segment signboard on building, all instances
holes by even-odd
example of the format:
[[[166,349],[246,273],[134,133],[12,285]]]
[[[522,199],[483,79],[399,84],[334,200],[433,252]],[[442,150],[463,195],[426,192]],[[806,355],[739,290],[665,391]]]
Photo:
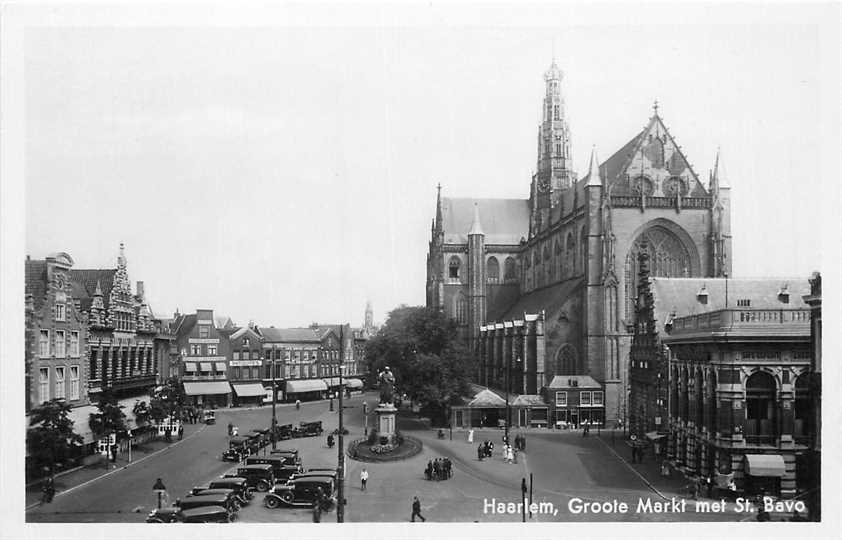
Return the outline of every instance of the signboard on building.
[[[233,367],[244,366],[261,366],[261,360],[229,360],[229,365]]]
[[[219,344],[219,339],[217,338],[189,338],[189,344]]]

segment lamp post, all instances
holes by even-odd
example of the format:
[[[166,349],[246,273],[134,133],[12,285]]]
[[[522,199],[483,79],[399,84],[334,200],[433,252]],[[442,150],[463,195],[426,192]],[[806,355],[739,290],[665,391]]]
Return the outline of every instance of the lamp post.
[[[277,390],[276,383],[276,355],[275,344],[273,343],[271,360],[270,365],[271,369],[272,389],[272,414],[271,435],[272,449],[276,450],[276,428],[277,424],[276,415]]]
[[[163,483],[161,478],[158,478],[153,486],[153,491],[155,491],[157,495],[157,499],[158,509],[162,509],[162,498],[166,491],[165,485]]]
[[[509,396],[511,384],[511,367],[512,361],[510,356],[507,362],[506,377],[506,386],[505,390],[506,406],[505,431],[505,444],[509,444],[509,434],[510,412]],[[519,356],[517,360],[518,365],[521,361]]]
[[[340,364],[339,369],[339,410],[338,433],[338,493],[337,516],[337,523],[344,523],[344,470],[345,469],[344,458],[343,417],[342,367],[344,340],[343,330],[345,326],[340,326],[339,355]]]

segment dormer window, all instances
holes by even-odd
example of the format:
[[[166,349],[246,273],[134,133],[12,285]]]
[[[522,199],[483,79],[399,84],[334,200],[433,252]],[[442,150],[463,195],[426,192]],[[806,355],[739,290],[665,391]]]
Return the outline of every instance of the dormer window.
[[[750,299],[738,299],[737,302],[737,306],[740,307],[749,307],[751,306],[750,301],[751,303]]]

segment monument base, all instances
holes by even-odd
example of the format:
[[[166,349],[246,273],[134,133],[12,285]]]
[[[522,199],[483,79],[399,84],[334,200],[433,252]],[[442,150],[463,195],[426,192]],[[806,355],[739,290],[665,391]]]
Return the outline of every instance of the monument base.
[[[396,417],[397,410],[391,402],[387,404],[381,403],[375,410],[378,419],[377,423],[378,429],[377,435],[379,444],[395,444],[396,426]]]

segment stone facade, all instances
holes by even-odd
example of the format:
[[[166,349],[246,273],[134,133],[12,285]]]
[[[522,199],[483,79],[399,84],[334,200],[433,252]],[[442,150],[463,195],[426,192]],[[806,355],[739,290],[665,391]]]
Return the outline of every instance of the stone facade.
[[[443,198],[439,187],[427,258],[427,305],[444,311],[459,323],[461,333],[480,354],[481,373],[493,373],[494,358],[481,356],[480,345],[481,327],[522,319],[524,313],[544,313],[543,375],[533,385],[542,389],[557,375],[590,375],[604,386],[608,420],[622,418],[627,407],[627,363],[634,324],[634,305],[638,282],[637,253],[648,250],[652,275],[666,277],[717,277],[731,273],[730,188],[722,176],[718,157],[705,188],[655,109],[644,129],[602,163],[593,150],[587,175],[578,180],[570,161],[571,132],[564,117],[560,70],[553,64],[545,76],[544,116],[539,129],[538,169],[532,178],[528,199],[467,199]]]
[[[45,260],[31,260],[28,256],[25,265],[25,382],[26,412],[46,401],[54,399],[63,399],[74,408],[88,403],[88,365],[87,361],[88,331],[84,314],[79,308],[79,299],[73,296],[70,274],[74,261],[67,253],[50,254]]]
[[[792,496],[805,488],[801,462],[809,446],[810,434],[814,430],[809,391],[810,367],[810,313],[798,298],[791,304],[774,309],[762,308],[737,292],[736,303],[722,309],[672,319],[663,342],[669,347],[669,405],[670,425],[668,453],[677,465],[690,475],[711,476],[733,472],[738,489],[756,492],[761,489],[784,496]],[[779,473],[760,476],[752,475],[749,464],[755,456],[773,456],[782,463]],[[790,296],[786,289],[779,289],[779,296]]]

